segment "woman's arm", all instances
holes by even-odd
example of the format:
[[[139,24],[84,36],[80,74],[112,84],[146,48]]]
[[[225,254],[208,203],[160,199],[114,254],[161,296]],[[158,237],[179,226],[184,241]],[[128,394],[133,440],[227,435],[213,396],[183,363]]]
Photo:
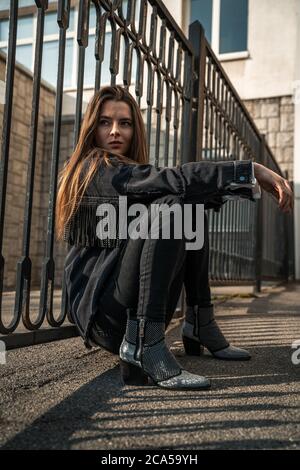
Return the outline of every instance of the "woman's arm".
[[[141,165],[120,165],[119,170],[112,179],[112,183],[116,190],[120,193],[136,199],[147,199],[159,197],[168,194],[177,194],[183,197],[186,202],[192,201],[196,201],[200,203],[209,201],[217,195],[221,196],[225,195],[234,189],[238,195],[238,187],[246,187],[252,184],[254,176],[254,170],[252,161],[247,161],[209,162],[206,161],[186,163],[176,167],[157,168],[151,164]]]
[[[239,192],[245,196],[248,187],[252,187],[254,176],[262,188],[276,197],[279,203],[279,208],[286,212],[291,211],[293,207],[293,193],[287,180],[283,178],[271,170],[260,164],[248,160],[242,161],[237,160],[233,161],[210,162],[204,161],[186,163],[176,167],[157,168],[150,164],[138,165],[121,165],[120,171],[113,177],[112,184],[119,193],[135,199],[153,199],[168,194],[177,194],[182,196],[186,202],[209,202],[215,198],[234,194],[238,196]],[[248,188],[249,198],[251,198],[251,192]]]
[[[293,192],[287,180],[283,178],[279,175],[271,170],[260,164],[254,162],[254,170],[255,176],[258,182],[263,189],[268,192],[275,196],[279,203],[279,208],[283,210],[283,212],[289,212],[293,210],[293,206],[294,200]]]

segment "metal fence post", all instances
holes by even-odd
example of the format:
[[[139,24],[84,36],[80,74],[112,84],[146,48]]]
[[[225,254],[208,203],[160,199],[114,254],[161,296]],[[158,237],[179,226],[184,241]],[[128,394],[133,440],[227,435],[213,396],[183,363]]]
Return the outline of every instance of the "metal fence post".
[[[206,60],[205,37],[205,33],[201,24],[197,20],[189,26],[189,39],[193,47],[194,52],[192,69],[193,71],[191,93],[191,129],[190,134],[191,138],[189,144],[189,152],[186,161],[198,161],[202,159],[202,146],[203,124],[205,87],[205,66]],[[184,315],[185,309],[185,298],[186,294],[184,286],[183,286],[178,304],[179,304],[182,316]]]
[[[190,151],[190,161],[198,161],[202,159],[203,137],[204,102],[205,94],[205,79],[206,57],[206,42],[204,29],[198,20],[189,25],[189,39],[191,42],[194,49],[194,75],[193,88],[192,111],[192,137]]]
[[[290,238],[289,239],[290,243],[289,248],[289,253],[290,265],[289,274],[292,281],[296,281],[295,270],[295,231],[294,233],[295,228],[294,223],[295,223],[294,214],[294,210],[293,210],[290,216],[289,231]],[[295,194],[294,187],[294,182],[292,179],[290,182],[291,189],[292,187],[293,194]]]
[[[283,273],[285,281],[288,282],[289,278],[290,270],[290,256],[289,235],[289,220],[290,215],[288,213],[284,214],[284,260]],[[284,173],[285,178],[289,181],[289,177],[287,169]]]
[[[261,199],[257,201],[256,224],[256,232],[255,255],[255,292],[261,292],[262,273],[263,251],[263,242],[264,230],[263,223],[264,225],[263,216],[263,205],[264,195],[262,191]],[[263,133],[261,136],[259,156],[257,163],[264,164],[265,140],[265,136]]]

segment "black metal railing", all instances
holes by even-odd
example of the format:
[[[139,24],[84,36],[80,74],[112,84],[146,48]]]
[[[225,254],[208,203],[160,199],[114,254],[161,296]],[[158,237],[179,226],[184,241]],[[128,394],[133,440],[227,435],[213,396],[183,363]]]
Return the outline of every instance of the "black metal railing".
[[[263,191],[261,200],[255,204],[249,201],[237,202],[229,202],[218,212],[209,212],[211,252],[211,279],[219,281],[254,281],[259,291],[262,279],[287,279],[293,271],[293,244],[290,234],[292,230],[292,216],[283,214],[278,210],[276,201]],[[194,130],[197,140],[194,144],[194,153],[198,159],[213,160],[252,159],[265,165],[282,176],[284,176],[268,146],[264,137],[259,131],[205,37],[203,28],[196,22],[190,26],[190,35],[196,56],[197,70],[198,74],[194,94],[196,105],[194,124]]]
[[[76,102],[74,120],[73,149],[78,139],[83,111],[85,56],[89,41],[89,19],[91,7],[96,11],[96,29],[93,41],[95,64],[94,91],[103,85],[103,68],[109,67],[112,84],[121,83],[132,91],[144,114],[151,160],[155,166],[170,166],[196,160],[256,159],[282,174],[273,156],[208,43],[199,22],[192,23],[187,39],[161,0],[79,0],[78,5],[78,20],[77,33],[78,55]],[[58,0],[57,5],[57,26],[59,33],[59,46],[53,127],[47,225],[44,241],[45,245],[40,277],[40,286],[31,286],[32,269],[38,269],[31,264],[30,249],[36,150],[43,50],[44,21],[48,6],[47,0],[35,0],[37,15],[35,56],[32,89],[33,88],[25,206],[23,221],[23,244],[16,270],[17,274],[14,303],[9,304],[13,308],[1,308],[5,293],[4,279],[5,261],[2,250],[5,231],[6,192],[10,151],[10,140],[12,117],[18,11],[18,0],[11,0],[9,16],[9,33],[6,72],[6,96],[3,118],[0,178],[0,333],[9,348],[78,335],[67,310],[65,284],[59,272],[57,287],[54,228],[58,170],[61,163],[62,110],[66,41],[69,24],[70,8],[77,4],[68,0]],[[258,288],[263,277],[287,278],[291,271],[293,255],[288,239],[287,217],[279,214],[275,202],[264,196],[260,203],[242,202],[229,202],[218,212],[209,213],[211,248],[211,275],[214,280],[248,281],[256,282]],[[39,298],[35,305],[36,319],[32,319],[31,288],[38,288]],[[110,60],[108,65],[104,60],[106,48],[110,49]],[[58,301],[55,288],[60,286],[62,290]],[[13,318],[9,321],[12,310]]]

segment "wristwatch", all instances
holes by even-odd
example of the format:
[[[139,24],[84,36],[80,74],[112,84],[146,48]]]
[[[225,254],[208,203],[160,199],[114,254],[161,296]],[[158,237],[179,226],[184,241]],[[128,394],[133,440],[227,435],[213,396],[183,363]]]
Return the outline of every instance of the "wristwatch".
[[[245,165],[241,164],[241,161],[234,160],[234,177],[232,182],[230,182],[226,189],[230,193],[223,196],[223,200],[232,200],[245,199],[256,200],[261,198],[261,189],[255,177],[254,170],[254,165],[251,161],[250,170],[249,172],[249,165]]]

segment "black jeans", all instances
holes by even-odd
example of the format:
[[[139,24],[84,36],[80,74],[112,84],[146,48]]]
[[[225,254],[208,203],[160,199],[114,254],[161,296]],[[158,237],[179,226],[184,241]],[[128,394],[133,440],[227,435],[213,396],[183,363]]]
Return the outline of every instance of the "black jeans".
[[[117,354],[125,332],[128,308],[133,309],[139,316],[156,321],[164,321],[167,327],[173,316],[179,299],[183,284],[185,288],[187,305],[197,305],[208,306],[212,303],[208,277],[209,265],[209,246],[207,217],[205,213],[204,244],[200,250],[185,250],[185,244],[186,240],[184,236],[180,239],[175,239],[172,235],[174,220],[171,216],[170,239],[157,238],[137,239],[128,238],[125,242],[117,264],[105,287],[104,293],[99,300],[99,313],[94,320],[90,335],[94,342]],[[180,197],[173,195],[168,195],[151,202],[158,204],[164,203],[170,206],[177,204],[178,211],[183,207]],[[148,227],[150,231],[150,209],[145,215],[148,221]]]

